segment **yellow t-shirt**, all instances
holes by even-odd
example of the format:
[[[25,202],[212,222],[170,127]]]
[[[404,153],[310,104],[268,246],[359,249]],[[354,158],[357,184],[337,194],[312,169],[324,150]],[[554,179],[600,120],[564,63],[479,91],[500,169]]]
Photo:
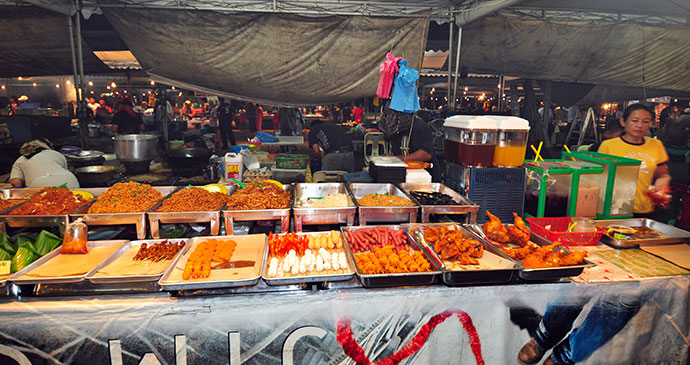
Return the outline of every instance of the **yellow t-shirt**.
[[[634,213],[651,213],[654,209],[654,204],[644,193],[653,182],[656,170],[658,166],[667,163],[669,158],[662,142],[656,139],[645,137],[643,143],[639,145],[629,143],[619,137],[602,142],[599,148],[598,152],[642,161],[641,162],[637,183],[637,187],[633,209]]]

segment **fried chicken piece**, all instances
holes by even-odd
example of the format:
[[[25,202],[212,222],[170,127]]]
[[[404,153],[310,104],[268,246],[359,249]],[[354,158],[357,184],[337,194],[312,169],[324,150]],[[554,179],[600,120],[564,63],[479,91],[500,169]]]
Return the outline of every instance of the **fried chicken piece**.
[[[569,266],[578,265],[582,263],[586,255],[586,251],[578,251],[576,252],[572,252],[565,255],[560,258],[560,265],[563,266]]]
[[[516,248],[502,249],[503,252],[511,258],[515,260],[522,260],[529,255],[536,251],[540,247],[533,243],[529,243],[522,248]]]
[[[518,245],[523,247],[529,242],[530,236],[530,231],[526,226],[524,220],[520,216],[513,212],[514,218],[514,225],[507,228],[508,234],[512,242]]]
[[[487,210],[486,214],[490,221],[483,223],[483,230],[485,235],[490,239],[496,241],[500,243],[505,243],[510,242],[511,239],[506,228],[502,223],[499,218],[492,214]]]

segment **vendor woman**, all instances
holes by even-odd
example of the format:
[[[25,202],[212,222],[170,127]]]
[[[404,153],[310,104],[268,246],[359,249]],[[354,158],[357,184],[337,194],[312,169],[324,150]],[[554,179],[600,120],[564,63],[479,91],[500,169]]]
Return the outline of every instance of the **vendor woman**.
[[[654,203],[644,194],[648,189],[653,192],[668,193],[671,179],[667,164],[669,158],[665,148],[661,141],[646,136],[654,120],[654,112],[650,107],[639,103],[628,106],[625,110],[623,117],[620,122],[624,130],[622,136],[604,141],[599,148],[598,152],[634,159],[641,161],[637,182],[633,211],[636,217],[649,217],[654,211]]]
[[[23,144],[19,151],[21,155],[14,163],[11,170],[9,182],[13,187],[42,187],[59,186],[65,184],[68,188],[73,189],[80,188],[79,183],[75,176],[67,169],[67,162],[65,156],[58,152],[52,149],[52,144],[46,139],[37,139]]]

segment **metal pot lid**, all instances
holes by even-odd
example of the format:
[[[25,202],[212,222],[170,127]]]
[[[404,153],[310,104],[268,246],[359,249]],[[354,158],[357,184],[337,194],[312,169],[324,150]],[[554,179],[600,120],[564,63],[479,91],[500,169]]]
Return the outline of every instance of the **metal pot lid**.
[[[93,174],[106,173],[114,171],[115,171],[119,168],[117,166],[107,165],[100,165],[96,166],[88,166],[75,169],[75,173],[80,174]]]
[[[95,150],[82,150],[80,151],[71,153],[66,156],[72,158],[77,159],[89,159],[101,157],[104,155],[103,152]]]

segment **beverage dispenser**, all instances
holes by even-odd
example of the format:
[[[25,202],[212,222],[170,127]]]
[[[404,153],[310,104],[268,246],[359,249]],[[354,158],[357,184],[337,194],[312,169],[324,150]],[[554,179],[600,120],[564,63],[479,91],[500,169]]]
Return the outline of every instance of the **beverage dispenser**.
[[[524,164],[527,169],[525,196],[525,204],[524,213],[529,216],[536,217],[568,217],[573,170],[569,167],[559,161],[546,160],[548,161],[531,161]]]
[[[493,165],[497,131],[497,124],[495,120],[491,118],[483,116],[472,116],[458,115],[447,118],[444,124],[446,139],[444,142],[447,156],[453,156],[451,160],[465,166],[488,167]]]
[[[566,165],[572,169],[572,178],[569,209],[568,216],[575,217],[596,217],[599,198],[601,191],[600,185],[604,168],[596,164],[582,161],[563,160],[562,163]]]
[[[527,143],[530,128],[528,120],[512,116],[492,116],[491,118],[497,121],[497,143],[495,149],[493,161],[493,165],[499,167],[516,167],[521,166],[524,162]]]

